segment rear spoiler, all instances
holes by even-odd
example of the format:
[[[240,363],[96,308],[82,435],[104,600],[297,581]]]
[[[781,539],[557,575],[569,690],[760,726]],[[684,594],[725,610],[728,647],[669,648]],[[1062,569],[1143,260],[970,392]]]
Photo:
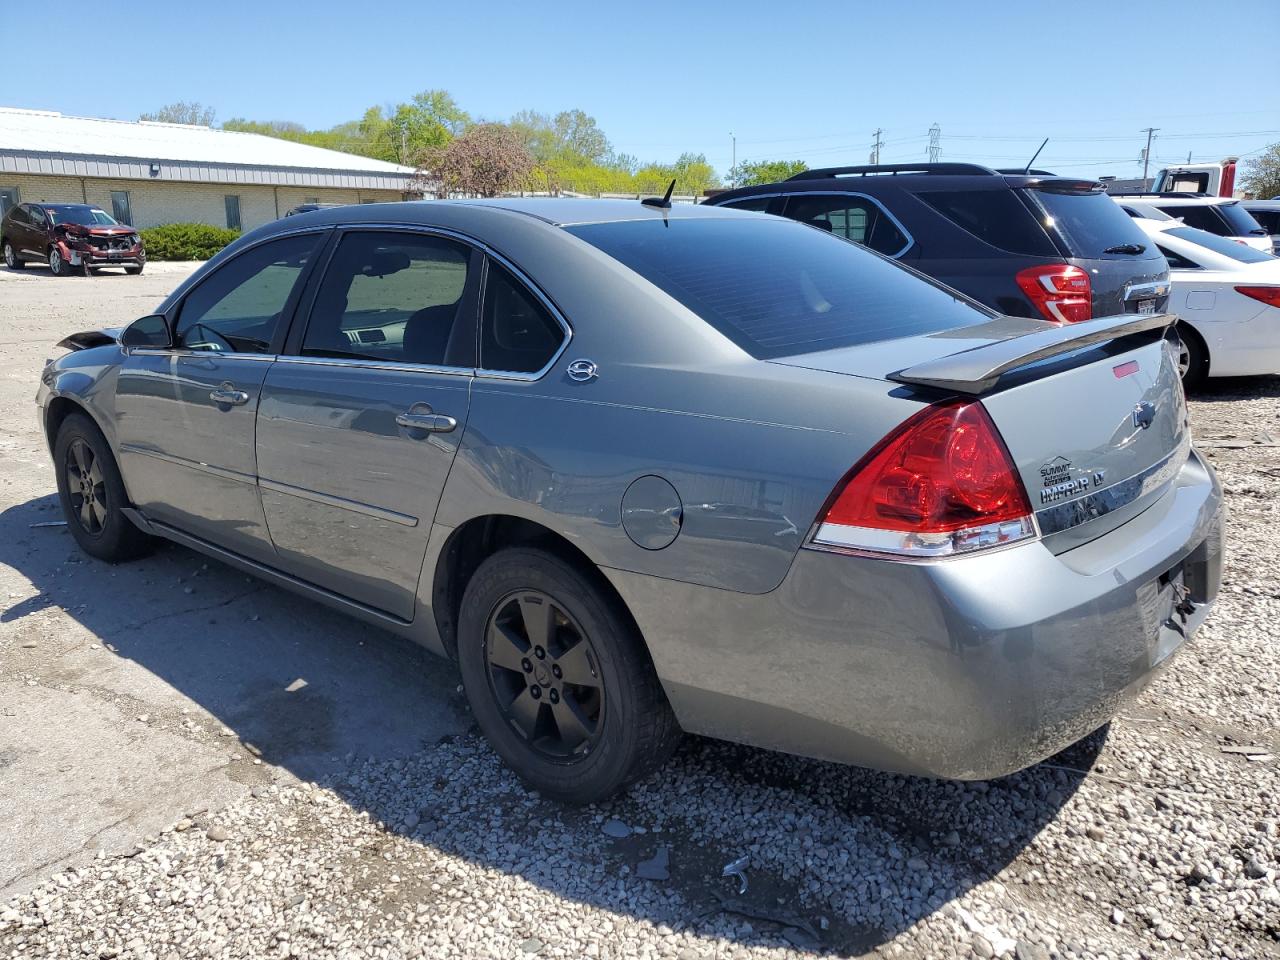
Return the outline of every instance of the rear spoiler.
[[[888,375],[890,380],[977,395],[991,390],[1003,374],[1036,362],[1121,337],[1149,331],[1165,330],[1178,319],[1170,314],[1133,315],[1121,314],[1070,324],[1056,324],[1034,332],[1014,333],[995,342],[916,365]],[[980,337],[985,333],[999,335],[1007,329],[1012,318],[1004,318],[964,331]],[[1019,324],[1018,331],[1027,329]]]

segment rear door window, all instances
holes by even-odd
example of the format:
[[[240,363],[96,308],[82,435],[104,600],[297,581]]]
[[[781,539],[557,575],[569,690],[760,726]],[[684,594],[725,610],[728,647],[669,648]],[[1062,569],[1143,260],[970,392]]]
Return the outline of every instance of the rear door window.
[[[724,203],[722,205],[729,208],[736,209],[760,212],[765,212],[775,197],[749,197]]]
[[[789,197],[784,213],[789,218],[820,228],[844,239],[863,244],[887,256],[900,256],[910,245],[910,240],[881,207],[869,198],[852,195],[797,195]]]
[[[767,359],[948,330],[984,322],[995,315],[957,293],[864,248],[821,231],[779,218],[685,219],[627,221],[572,226],[565,229],[608,254],[664,291],[753,357]]]
[[[482,309],[480,365],[485,371],[527,374],[537,374],[551,361],[566,337],[565,331],[538,297],[502,265],[491,258],[488,263]]]
[[[1010,189],[989,189],[919,192],[916,196],[954,224],[988,245],[1010,253],[1034,257],[1058,257],[1059,253],[1033,214]]]
[[[1116,259],[1153,258],[1157,256],[1152,243],[1126,212],[1110,196],[1100,192],[1061,191],[1048,189],[1027,189],[1027,196],[1042,209],[1044,226],[1057,235],[1072,257],[1094,259]],[[1144,248],[1141,254],[1132,252],[1136,247]],[[1128,251],[1114,248],[1129,247]]]

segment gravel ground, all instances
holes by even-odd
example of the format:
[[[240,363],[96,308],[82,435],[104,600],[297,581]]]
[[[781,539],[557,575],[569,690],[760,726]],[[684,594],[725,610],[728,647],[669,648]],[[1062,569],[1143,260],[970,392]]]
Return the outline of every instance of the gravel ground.
[[[1003,780],[962,785],[876,773],[691,739],[661,773],[611,804],[580,810],[558,806],[524,790],[473,731],[451,734],[401,755],[349,754],[312,783],[265,759],[253,789],[224,804],[192,804],[162,830],[86,856],[0,906],[0,957],[398,957],[785,958],[799,956],[1280,957],[1280,646],[1280,534],[1280,378],[1217,383],[1192,400],[1196,435],[1219,470],[1228,495],[1228,552],[1223,593],[1203,630],[1147,692],[1107,728],[1045,763]],[[230,596],[220,616],[242,615],[250,631],[265,604],[287,602],[275,594]],[[14,677],[4,631],[14,629],[0,616],[0,694]],[[744,857],[747,889],[720,874],[726,863]]]

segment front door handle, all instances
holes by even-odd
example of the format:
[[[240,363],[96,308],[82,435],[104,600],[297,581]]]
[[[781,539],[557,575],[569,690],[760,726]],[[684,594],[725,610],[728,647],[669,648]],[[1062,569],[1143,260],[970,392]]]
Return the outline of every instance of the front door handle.
[[[220,387],[215,389],[209,394],[210,400],[219,405],[244,405],[251,399],[248,393],[235,389],[231,383],[225,383]]]
[[[405,412],[396,417],[397,425],[412,430],[436,433],[445,433],[453,431],[457,426],[456,418],[441,414],[426,412]]]

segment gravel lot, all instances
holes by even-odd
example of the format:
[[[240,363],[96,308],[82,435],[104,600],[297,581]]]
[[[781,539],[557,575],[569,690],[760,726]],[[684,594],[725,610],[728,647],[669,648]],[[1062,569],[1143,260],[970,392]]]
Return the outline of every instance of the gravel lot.
[[[1191,647],[1111,726],[1040,766],[1003,780],[963,785],[879,774],[693,739],[666,769],[618,802],[585,811],[563,808],[524,791],[471,728],[451,670],[386,635],[324,611],[178,548],[115,570],[77,556],[65,531],[30,526],[56,517],[51,470],[31,414],[38,364],[64,334],[145,314],[188,268],[150,266],[143,278],[54,279],[39,271],[0,278],[0,582],[0,955],[18,957],[616,957],[691,958],[827,956],[1280,957],[1280,629],[1280,445],[1280,378],[1221,382],[1192,400],[1196,433],[1229,493],[1228,560],[1218,607]],[[720,874],[725,864],[745,855],[748,889]]]

